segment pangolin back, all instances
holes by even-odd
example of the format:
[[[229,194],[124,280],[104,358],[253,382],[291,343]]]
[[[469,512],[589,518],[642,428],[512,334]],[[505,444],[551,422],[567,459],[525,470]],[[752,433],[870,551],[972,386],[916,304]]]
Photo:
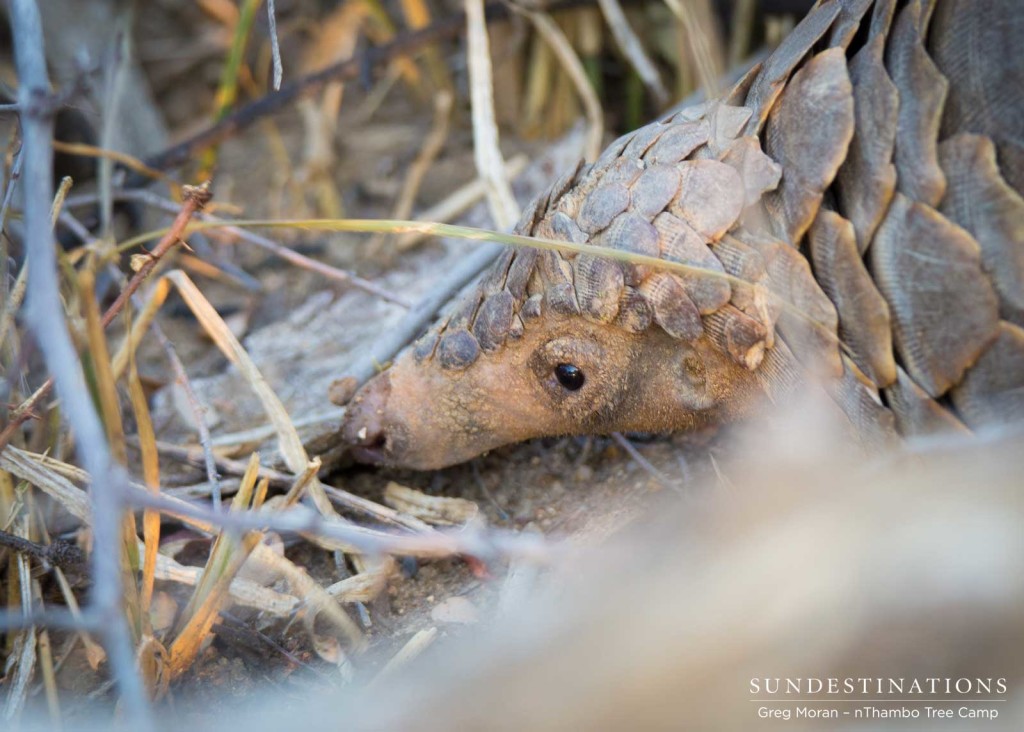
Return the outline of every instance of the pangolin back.
[[[627,251],[679,262],[729,277],[682,275],[585,254],[567,255],[525,249],[506,252],[475,290],[416,347],[417,359],[437,358],[443,368],[464,369],[484,352],[495,353],[549,311],[617,325],[636,333],[656,327],[683,341],[708,337],[737,363],[755,373],[767,392],[775,396],[798,384],[796,359],[826,370],[830,391],[855,425],[912,434],[969,429],[1024,416],[1024,103],[1024,62],[1015,45],[1024,38],[1024,19],[1011,0],[830,0],[819,2],[775,52],[720,99],[683,110],[616,139],[592,165],[579,164],[525,210],[517,233]]]

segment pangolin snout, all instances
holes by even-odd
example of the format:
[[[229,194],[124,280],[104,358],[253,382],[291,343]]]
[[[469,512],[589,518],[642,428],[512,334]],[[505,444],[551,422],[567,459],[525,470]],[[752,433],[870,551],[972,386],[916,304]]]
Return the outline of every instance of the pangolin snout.
[[[348,405],[341,432],[342,439],[351,446],[353,456],[360,462],[379,464],[387,461],[394,446],[394,437],[389,432],[386,415],[388,402],[391,392],[390,374],[384,373],[371,380],[356,394]]]

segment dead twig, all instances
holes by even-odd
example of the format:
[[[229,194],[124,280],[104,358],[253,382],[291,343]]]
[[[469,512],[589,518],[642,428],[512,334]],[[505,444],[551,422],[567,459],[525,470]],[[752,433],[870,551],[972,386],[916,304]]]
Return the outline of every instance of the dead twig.
[[[487,561],[516,557],[539,563],[549,562],[558,547],[542,538],[472,525],[455,531],[435,531],[429,534],[391,533],[326,518],[315,510],[301,504],[278,512],[254,511],[234,512],[214,511],[208,507],[183,501],[132,487],[125,496],[133,506],[159,511],[170,516],[199,521],[225,529],[239,531],[270,531],[294,533],[323,540],[330,540],[346,547],[346,552],[370,555],[399,555],[436,558],[464,555]]]
[[[272,54],[273,64],[273,87],[275,91],[280,89],[283,77],[283,67],[277,30],[276,17],[275,0],[267,0],[268,23]]]
[[[95,631],[100,629],[99,624],[94,618],[75,613],[65,608],[54,607],[36,611],[27,608],[19,611],[12,611],[0,609],[0,630],[5,632],[32,627],[42,627],[74,631],[87,630]]]
[[[367,48],[364,52],[283,85],[280,89],[248,104],[242,105],[219,121],[187,139],[145,160],[148,167],[164,170],[186,164],[198,153],[220,143],[264,117],[286,108],[301,96],[315,93],[330,82],[355,79],[376,65],[413,52],[427,45],[458,35],[464,18],[459,14],[442,20],[427,28],[400,36],[386,45]],[[133,175],[128,180],[128,185],[135,188],[142,181]],[[507,15],[507,11],[494,3],[496,14]]]
[[[513,556],[541,563],[549,562],[559,546],[537,536],[527,536],[474,524],[452,531],[429,530],[398,533],[357,525],[336,517],[322,515],[319,511],[302,504],[275,511],[217,511],[208,506],[152,492],[147,488],[124,480],[119,495],[126,504],[138,508],[154,510],[181,521],[200,531],[211,533],[224,529],[242,532],[255,530],[298,534],[344,547],[345,552],[371,555],[403,555],[425,557],[473,556],[485,561]],[[0,468],[32,483],[61,502],[68,511],[85,522],[89,519],[86,493],[69,481],[69,475],[77,482],[97,484],[87,472],[47,457],[10,447],[0,458]],[[380,516],[389,510],[374,503]],[[267,470],[258,465],[256,476]]]
[[[198,186],[184,186],[183,191],[183,204],[171,227],[152,251],[147,254],[142,264],[125,287],[104,314],[102,321],[104,327],[108,326],[119,313],[127,301],[138,289],[166,253],[182,239],[183,233],[193,215],[204,207],[212,196],[208,181]]]
[[[52,141],[55,109],[48,78],[40,14],[35,0],[10,0],[9,7],[19,84],[18,98],[25,159],[22,186],[25,241],[29,271],[27,300],[24,310],[25,321],[37,344],[61,399],[63,413],[75,431],[77,451],[93,479],[91,495],[93,542],[92,562],[94,585],[88,615],[100,620],[111,669],[132,726],[143,731],[154,727],[141,677],[136,668],[132,640],[122,602],[121,532],[122,492],[127,487],[127,475],[113,463],[102,425],[91,400],[81,364],[69,334],[61,301],[50,209],[53,193],[52,169],[53,157]]]
[[[392,526],[422,533],[430,533],[435,531],[431,526],[416,518],[335,487],[322,485],[327,497],[338,506]],[[196,451],[190,448],[157,441],[157,449],[161,454],[194,463],[198,461]],[[265,478],[277,487],[288,487],[294,482],[295,476],[260,465],[257,474],[260,478]],[[243,475],[246,469],[246,462],[214,455],[215,464],[227,474]]]
[[[448,222],[454,219],[472,206],[486,194],[485,184],[478,177],[473,181],[457,189],[446,198],[433,206],[418,213],[417,218],[425,221]],[[514,182],[527,166],[529,161],[526,155],[519,154],[506,161],[505,174],[510,183]],[[400,252],[407,251],[426,238],[425,234],[417,233],[400,235],[396,241],[396,249]]]
[[[0,530],[0,546],[4,546],[14,551],[31,556],[40,561],[69,570],[81,571],[86,564],[86,555],[75,545],[69,542],[58,540],[48,544],[43,544]]]
[[[346,270],[340,269],[311,258],[261,235],[245,229],[225,225],[223,232],[264,249],[292,264],[317,273],[327,278],[369,293],[379,298],[408,309],[412,305],[408,300]],[[144,189],[126,189],[113,192],[114,200],[124,200],[137,201],[149,206],[173,213],[179,212],[180,205]],[[95,193],[67,197],[66,206],[72,207],[93,204],[97,197]],[[204,221],[228,223],[225,219],[206,213],[197,213],[196,217]]]

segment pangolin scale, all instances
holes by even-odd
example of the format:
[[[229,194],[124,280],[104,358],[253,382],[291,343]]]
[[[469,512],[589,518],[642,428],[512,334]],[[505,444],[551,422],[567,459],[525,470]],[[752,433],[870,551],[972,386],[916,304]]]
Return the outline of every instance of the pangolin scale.
[[[683,429],[748,413],[754,404],[793,397],[815,374],[866,441],[945,431],[969,432],[1024,416],[1024,59],[1017,49],[1024,40],[1024,16],[1011,0],[827,0],[818,3],[772,55],[718,99],[688,108],[617,139],[593,164],[580,163],[526,208],[516,233],[632,252],[696,267],[709,274],[668,272],[593,255],[510,249],[453,309],[390,369],[367,384],[350,403],[342,434],[362,459],[429,469],[459,461],[501,444],[549,434]]]

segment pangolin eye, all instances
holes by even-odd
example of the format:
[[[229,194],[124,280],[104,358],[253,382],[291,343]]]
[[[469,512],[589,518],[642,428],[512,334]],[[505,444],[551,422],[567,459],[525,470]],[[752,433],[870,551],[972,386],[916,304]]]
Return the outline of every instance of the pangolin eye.
[[[555,368],[555,374],[557,379],[562,386],[568,390],[573,391],[577,391],[584,385],[585,379],[583,371],[574,365],[566,363],[560,363]]]

